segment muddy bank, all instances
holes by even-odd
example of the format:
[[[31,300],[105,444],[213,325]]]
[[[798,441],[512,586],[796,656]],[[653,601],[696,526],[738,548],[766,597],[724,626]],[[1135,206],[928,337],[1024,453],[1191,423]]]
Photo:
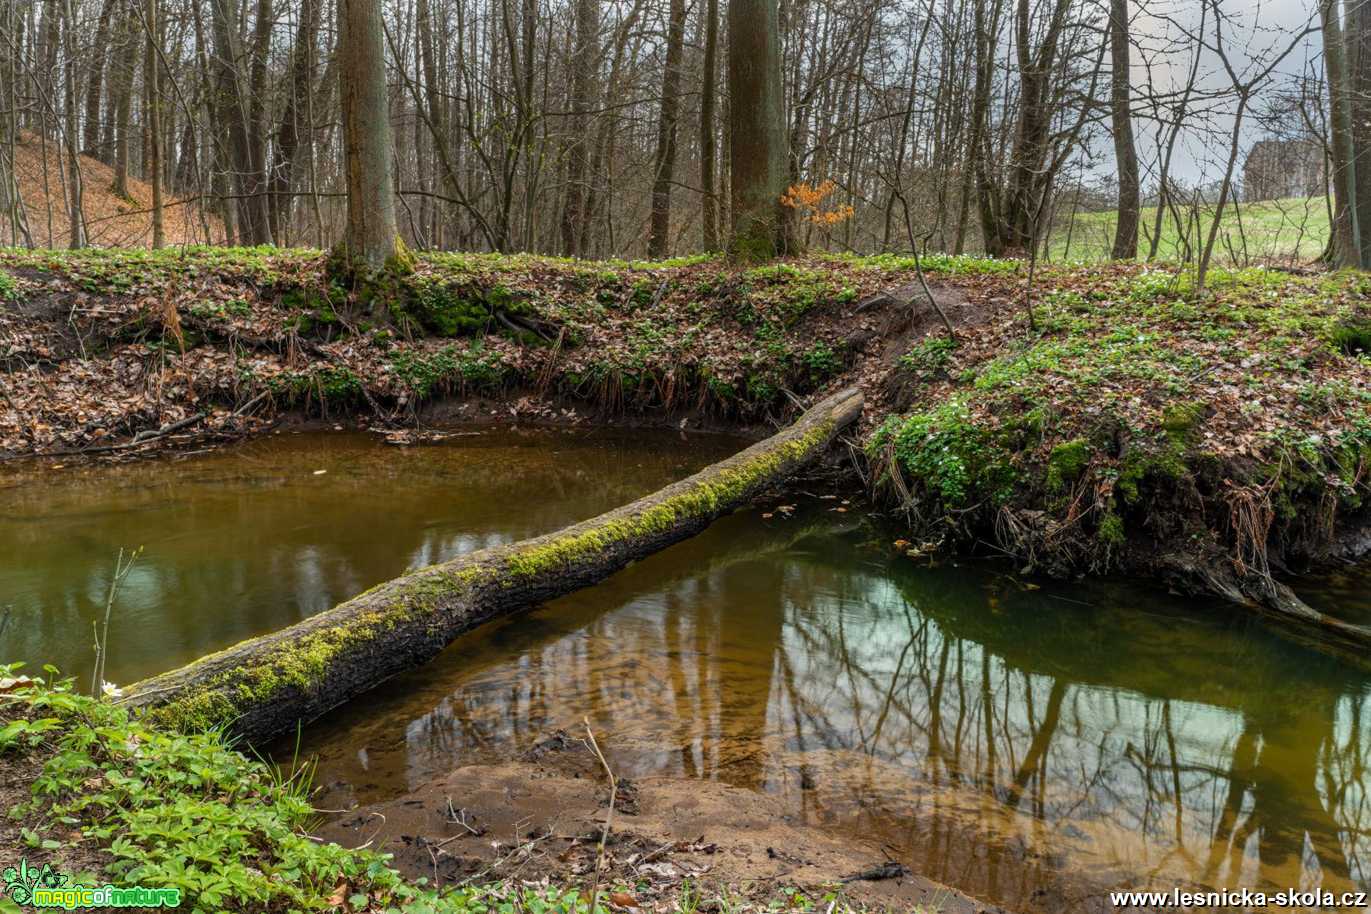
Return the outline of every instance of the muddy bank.
[[[914,873],[878,843],[797,823],[773,797],[717,782],[668,777],[616,780],[612,815],[609,778],[584,739],[558,732],[506,764],[462,767],[396,800],[335,813],[317,836],[347,846],[366,846],[394,855],[394,866],[411,878],[425,876],[438,885],[470,879],[522,879],[593,885],[598,863],[602,884],[632,887],[630,896],[616,901],[655,911],[676,900],[683,882],[695,883],[706,891],[764,901],[795,887],[814,897],[837,891],[852,902],[881,909],[938,911],[942,914],[1000,914],[1004,911]],[[335,784],[324,796],[344,800],[346,789]]]
[[[330,420],[403,428],[429,419],[436,404],[474,400],[518,419],[561,421],[571,417],[770,426],[792,414],[794,398],[840,387],[875,340],[887,337],[887,318],[904,304],[881,294],[906,282],[904,269],[833,262],[790,263],[741,272],[707,259],[661,264],[559,262],[539,258],[436,255],[423,261],[401,296],[374,314],[350,303],[346,291],[330,285],[317,253],[198,249],[187,253],[79,252],[49,255],[0,254],[0,367],[9,388],[0,403],[0,456],[155,449],[158,443],[183,447],[254,434],[274,416],[296,410]]]
[[[960,914],[1010,914],[1009,910],[919,874],[916,855],[846,829],[806,824],[772,796],[714,781],[677,777],[616,778],[611,815],[609,778],[585,738],[558,731],[506,763],[463,766],[390,801],[360,806],[350,804],[347,783],[325,784],[320,805],[338,804],[315,835],[347,847],[365,847],[393,855],[395,867],[409,878],[425,877],[437,885],[492,879],[543,880],[592,888],[599,868],[601,887],[620,886],[617,905],[660,911],[675,910],[683,883],[698,886],[707,894],[765,902],[797,889],[812,898],[836,894],[859,909]],[[965,847],[969,866],[995,856],[1005,881],[1032,880],[1016,889],[1028,899],[1016,914],[1142,914],[1160,909],[1115,906],[1108,892],[1130,889],[1128,881],[1104,884],[1016,843]]]

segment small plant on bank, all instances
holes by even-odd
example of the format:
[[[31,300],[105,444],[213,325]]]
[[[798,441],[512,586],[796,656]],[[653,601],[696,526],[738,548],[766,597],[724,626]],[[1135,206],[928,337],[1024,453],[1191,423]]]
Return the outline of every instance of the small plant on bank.
[[[95,630],[94,650],[96,655],[92,675],[90,694],[94,696],[110,691],[114,691],[114,687],[104,679],[108,654],[109,629],[112,612],[119,590],[142,552],[141,546],[127,555],[122,547],[116,559],[115,568],[108,587],[102,627],[93,622]]]
[[[19,289],[17,280],[7,272],[0,270],[0,302],[7,302],[16,301],[19,296]]]
[[[954,338],[940,336],[926,338],[899,359],[902,367],[922,378],[927,378],[943,373],[952,359],[952,355],[958,347],[958,343]]]

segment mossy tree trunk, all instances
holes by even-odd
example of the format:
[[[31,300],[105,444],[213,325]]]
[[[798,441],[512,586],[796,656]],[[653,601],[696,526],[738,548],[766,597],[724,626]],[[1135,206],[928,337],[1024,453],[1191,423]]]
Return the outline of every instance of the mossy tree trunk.
[[[392,134],[385,67],[385,49],[379,0],[338,0],[339,58],[340,87],[347,194],[347,216],[344,236],[335,252],[339,270],[350,279],[367,283],[386,273],[407,268],[407,258],[399,238],[395,209],[392,157]]]
[[[251,640],[131,687],[126,701],[166,723],[189,730],[224,725],[251,741],[260,742],[291,730],[404,671],[432,659],[460,634],[485,622],[596,583],[630,563],[703,531],[713,520],[741,506],[766,489],[781,482],[825,452],[838,433],[860,415],[864,398],[851,388],[828,397],[776,435],[638,501],[549,535],[465,555],[387,582],[328,611],[274,633]]]

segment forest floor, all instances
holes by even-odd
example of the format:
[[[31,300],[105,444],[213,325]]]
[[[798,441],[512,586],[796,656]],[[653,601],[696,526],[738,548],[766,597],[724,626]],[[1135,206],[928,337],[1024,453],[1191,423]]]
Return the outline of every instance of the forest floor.
[[[22,130],[15,146],[15,171],[21,191],[29,238],[34,245],[50,248],[65,246],[70,238],[69,196],[71,192],[66,148],[54,140]],[[152,235],[151,215],[152,189],[149,183],[130,175],[127,181],[127,196],[115,192],[113,167],[88,154],[78,156],[84,224],[88,243],[100,247],[149,247]],[[202,208],[195,199],[179,200],[169,193],[163,226],[168,244],[184,244],[210,240],[220,244],[224,237],[222,221]],[[16,245],[24,242],[23,232],[13,239],[8,216],[0,220],[0,245]]]
[[[1175,573],[1173,584],[1211,589],[1255,606],[1276,592],[1273,576],[1309,561],[1354,555],[1367,546],[1365,501],[1371,474],[1371,276],[1272,269],[1215,270],[1201,293],[1188,272],[1160,265],[1038,266],[974,258],[925,256],[931,301],[910,257],[807,257],[744,270],[705,256],[660,263],[578,262],[526,256],[427,254],[384,309],[367,309],[327,278],[318,252],[193,249],[161,251],[0,252],[0,454],[52,473],[85,459],[126,459],[167,450],[199,449],[264,431],[284,417],[303,415],[361,424],[402,445],[449,421],[587,422],[622,421],[765,429],[789,420],[802,402],[844,385],[859,384],[867,395],[863,425],[851,442],[862,480],[908,524],[904,548],[914,557],[951,549],[1009,555],[1020,567],[1062,575],[1110,571]],[[643,835],[665,841],[672,823],[663,820]],[[431,849],[412,848],[417,873]]]

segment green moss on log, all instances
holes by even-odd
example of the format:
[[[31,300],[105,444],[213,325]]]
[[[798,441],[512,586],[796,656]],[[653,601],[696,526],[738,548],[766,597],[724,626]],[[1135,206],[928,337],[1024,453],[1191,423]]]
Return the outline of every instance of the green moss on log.
[[[821,424],[803,436],[756,457],[742,466],[726,470],[712,481],[695,485],[689,491],[676,495],[631,517],[610,522],[596,528],[567,535],[544,545],[519,551],[508,559],[507,566],[514,575],[529,576],[564,567],[599,554],[616,545],[665,532],[681,520],[709,516],[728,503],[745,495],[748,489],[775,472],[788,461],[800,459],[832,435],[834,422],[830,421]]]
[[[316,715],[411,663],[430,657],[455,636],[494,615],[596,581],[640,555],[699,531],[714,517],[741,504],[764,485],[781,480],[787,472],[819,453],[842,425],[860,413],[861,394],[851,390],[828,399],[788,431],[636,503],[551,536],[467,555],[375,587],[329,612],[272,635],[247,641],[129,689],[129,700],[146,707],[157,723],[191,731],[236,726],[241,719],[250,738],[274,734],[294,720]]]

